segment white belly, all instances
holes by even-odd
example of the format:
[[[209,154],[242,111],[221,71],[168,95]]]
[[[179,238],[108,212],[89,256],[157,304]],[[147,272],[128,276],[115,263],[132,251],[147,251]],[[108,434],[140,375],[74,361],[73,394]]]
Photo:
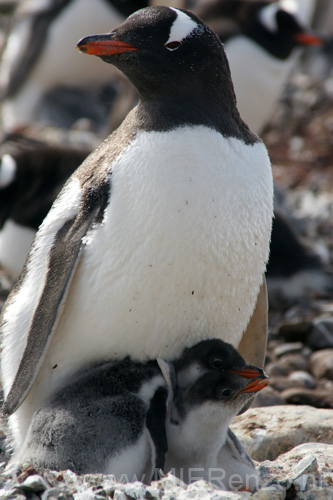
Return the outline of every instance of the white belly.
[[[73,371],[94,361],[130,355],[138,359],[178,356],[184,348],[206,338],[218,337],[237,346],[251,316],[268,257],[272,212],[272,176],[266,150],[262,142],[248,147],[236,139],[225,139],[215,131],[196,126],[196,135],[190,127],[167,133],[141,132],[113,165],[111,196],[103,225],[91,230],[67,298],[65,307],[45,360],[31,392],[14,417],[26,421],[29,414]],[[146,154],[139,153],[144,143]],[[168,147],[173,137],[173,148]]]
[[[231,74],[237,100],[237,104],[241,117],[256,134],[260,133],[263,127],[269,118],[288,78],[290,72],[300,51],[294,50],[291,56],[286,60],[279,60],[268,53],[257,44],[245,36],[237,36],[226,43],[225,50],[229,61]]]

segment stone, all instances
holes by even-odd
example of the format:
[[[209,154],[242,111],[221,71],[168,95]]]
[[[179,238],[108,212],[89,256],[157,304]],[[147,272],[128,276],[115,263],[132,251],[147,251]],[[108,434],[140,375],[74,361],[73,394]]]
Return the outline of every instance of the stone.
[[[330,316],[321,316],[314,319],[312,325],[311,331],[307,337],[306,344],[314,350],[329,348],[333,348],[333,318]]]
[[[283,356],[287,354],[294,353],[300,353],[302,350],[304,346],[302,342],[289,342],[276,346],[273,352],[273,353],[277,358],[281,358]]]
[[[44,492],[42,496],[42,500],[71,500],[75,499],[79,500],[77,496],[74,497],[70,492],[65,490],[61,488],[53,487],[54,488],[50,488]]]
[[[245,447],[251,458],[257,461],[270,460],[275,460],[279,455],[288,451],[302,443],[313,442],[333,444],[333,430],[332,426],[333,416],[333,410],[329,409],[321,409],[305,406],[294,406],[282,405],[277,407],[251,408],[245,413],[234,418],[230,427],[240,440]]]
[[[300,353],[292,353],[284,355],[282,358],[279,359],[280,366],[284,367],[287,371],[288,374],[292,372],[297,370],[308,371],[308,360]]]
[[[288,377],[289,380],[295,382],[296,385],[300,387],[310,388],[310,389],[315,387],[316,383],[313,377],[308,373],[304,371],[296,371],[291,373]]]
[[[307,322],[302,322],[290,323],[279,326],[278,334],[281,339],[281,337],[287,342],[300,342],[304,343],[306,341],[307,337],[311,331],[313,325],[311,322]]]
[[[286,489],[282,486],[278,484],[273,484],[270,486],[264,487],[259,489],[251,498],[254,500],[284,500],[286,497]]]
[[[281,392],[281,396],[287,404],[294,405],[309,405],[316,408],[330,409],[331,407],[333,410],[333,394],[331,390],[325,390],[301,388],[290,388],[292,389],[287,389]]]
[[[266,365],[265,370],[269,377],[278,376],[287,376],[291,373],[295,371],[308,371],[308,359],[301,353],[288,353],[283,356],[277,360],[271,362]]]
[[[310,369],[313,375],[317,378],[327,378],[333,381],[333,349],[322,349],[324,350],[319,350],[313,353],[310,358]]]
[[[290,378],[290,376],[286,377],[271,377],[270,380],[270,387],[274,388],[275,390],[280,392],[290,388],[303,388],[304,386],[304,381],[297,379]]]
[[[43,492],[49,488],[49,486],[46,482],[44,478],[39,475],[35,474],[27,477],[17,488],[21,490],[28,493],[33,492],[39,494]]]
[[[280,396],[279,392],[277,391],[270,385],[259,392],[255,397],[252,404],[251,405],[252,409],[254,407],[262,407],[271,406],[284,405],[285,403],[284,399]]]

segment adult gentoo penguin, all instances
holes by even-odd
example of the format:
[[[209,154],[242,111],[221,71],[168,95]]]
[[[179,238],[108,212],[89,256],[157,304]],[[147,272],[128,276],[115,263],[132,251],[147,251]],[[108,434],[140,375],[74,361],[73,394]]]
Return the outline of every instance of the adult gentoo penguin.
[[[240,354],[230,345],[218,339],[203,341],[186,350],[174,364],[176,379],[176,388],[167,425],[168,452],[165,467],[166,473],[170,470],[188,484],[201,478],[207,480],[220,488],[228,490],[244,488],[252,490],[258,488],[259,478],[254,464],[234,434],[229,428],[232,418],[237,415],[244,405],[250,401],[256,393],[268,385],[269,381],[262,369],[247,364]]]
[[[242,117],[254,132],[260,133],[263,127],[269,119],[292,69],[301,53],[301,47],[323,44],[323,36],[318,33],[314,33],[309,26],[314,5],[314,1],[302,0],[265,0],[210,0],[198,3],[194,11],[206,21],[219,36],[225,45],[225,49],[229,62],[239,110]]]
[[[183,349],[203,339],[217,337],[238,346],[248,362],[261,366],[265,354],[267,309],[264,275],[268,255],[273,205],[273,193],[271,167],[265,146],[245,125],[238,113],[227,61],[221,43],[210,29],[192,13],[167,7],[156,6],[138,11],[110,34],[89,36],[79,42],[79,50],[97,55],[121,69],[137,88],[141,100],[118,129],[90,155],[68,181],[39,229],[26,265],[16,287],[8,299],[2,315],[2,376],[5,394],[4,412],[11,414],[10,423],[16,447],[21,443],[34,411],[76,371],[89,364],[129,355],[136,360],[178,357]]]

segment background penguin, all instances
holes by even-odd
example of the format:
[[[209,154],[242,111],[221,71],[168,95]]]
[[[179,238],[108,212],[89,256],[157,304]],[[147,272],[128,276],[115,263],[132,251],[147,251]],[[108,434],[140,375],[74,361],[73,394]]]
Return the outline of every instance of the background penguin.
[[[300,47],[322,45],[325,37],[319,33],[315,33],[309,28],[313,7],[313,2],[291,0],[278,2],[274,1],[256,1],[242,0],[230,1],[218,0],[199,3],[195,10],[199,17],[203,18],[220,37],[225,45],[225,49],[229,62],[236,95],[238,108],[242,117],[254,132],[259,134],[269,118],[286,82],[291,70],[300,54]],[[219,25],[221,17],[223,22]]]
[[[201,342],[185,351],[181,358],[175,362],[176,384],[176,391],[171,410],[171,417],[167,422],[168,451],[165,470],[170,470],[187,483],[200,479],[208,480],[222,489],[255,489],[258,485],[258,476],[253,463],[234,434],[228,428],[232,419],[255,394],[268,385],[269,381],[261,369],[247,365],[245,361],[231,345],[218,340],[208,342]],[[238,478],[237,484],[233,481],[236,474]]]
[[[0,86],[3,90],[1,114],[4,130],[10,131],[20,126],[42,121],[68,128],[78,119],[84,117],[89,118],[98,131],[104,130],[108,123],[108,116],[118,92],[128,88],[128,84],[116,69],[111,69],[99,64],[96,60],[83,61],[74,50],[70,50],[85,33],[94,32],[105,32],[119,25],[128,16],[135,11],[149,5],[148,0],[41,0],[21,0],[16,10],[14,20],[2,58],[0,69]],[[166,0],[162,3],[183,7],[182,0]]]
[[[3,410],[11,415],[10,422],[16,448],[20,446],[34,412],[79,369],[92,363],[129,355],[134,359],[176,358],[186,346],[190,346],[203,339],[219,337],[236,345],[251,364],[263,365],[266,344],[267,308],[264,275],[268,255],[273,207],[272,173],[265,145],[245,125],[238,113],[227,61],[220,42],[208,27],[192,13],[166,7],[151,7],[137,12],[111,34],[90,36],[78,43],[80,50],[98,55],[120,68],[137,87],[141,100],[116,132],[94,151],[68,181],[39,230],[23,273],[4,307],[2,317],[2,376],[6,401]]]
[[[67,180],[74,171],[90,153],[90,149],[74,147],[59,146],[21,134],[8,134],[0,146],[0,263],[10,271],[17,278],[23,268],[24,264],[37,230],[51,207],[53,202]]]
[[[24,444],[16,455],[12,458],[10,463],[29,463],[37,467],[44,467],[58,471],[70,469],[78,474],[96,473],[113,474],[118,481],[129,482],[139,480],[148,484],[156,470],[163,469],[167,447],[165,421],[169,390],[156,361],[141,363],[126,358],[122,361],[108,363],[90,368],[76,375],[68,385],[61,389],[44,405],[34,415]]]

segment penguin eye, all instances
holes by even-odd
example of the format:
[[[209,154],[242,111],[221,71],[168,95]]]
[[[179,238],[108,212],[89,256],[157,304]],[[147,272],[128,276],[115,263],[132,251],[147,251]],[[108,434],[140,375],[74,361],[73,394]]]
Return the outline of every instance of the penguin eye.
[[[177,49],[181,44],[181,42],[179,41],[173,41],[168,43],[167,43],[164,45],[169,51],[173,51]]]
[[[222,397],[226,398],[230,396],[231,394],[231,390],[226,388],[227,389],[223,389],[220,394],[221,394]]]
[[[221,359],[217,358],[215,359],[213,359],[211,363],[213,368],[220,369],[224,368],[223,367],[223,361]]]

